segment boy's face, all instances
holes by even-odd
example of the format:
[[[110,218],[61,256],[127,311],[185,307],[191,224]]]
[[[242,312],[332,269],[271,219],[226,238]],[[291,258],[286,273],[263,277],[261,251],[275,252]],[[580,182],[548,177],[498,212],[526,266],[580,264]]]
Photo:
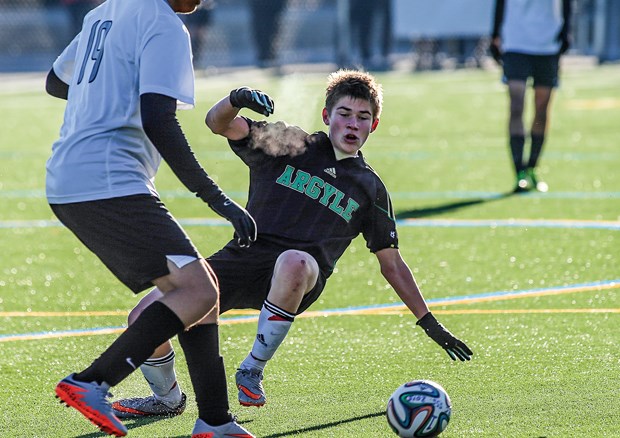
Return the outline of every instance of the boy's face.
[[[348,96],[344,96],[336,102],[330,113],[325,107],[322,114],[324,123],[329,126],[329,137],[334,147],[346,154],[353,155],[363,146],[369,136],[376,128],[378,120],[374,120],[370,102],[362,99],[356,99]]]

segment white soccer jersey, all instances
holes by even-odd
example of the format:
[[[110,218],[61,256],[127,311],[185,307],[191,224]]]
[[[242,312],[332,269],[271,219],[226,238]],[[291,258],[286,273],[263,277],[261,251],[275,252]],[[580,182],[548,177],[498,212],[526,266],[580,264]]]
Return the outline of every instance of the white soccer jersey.
[[[513,52],[538,55],[549,55],[559,53],[560,43],[557,39],[563,25],[562,6],[562,0],[505,0],[504,16],[501,36],[502,40],[502,49],[506,52]]]
[[[140,112],[140,95],[146,93],[158,93],[177,99],[180,108],[191,108],[194,104],[194,75],[189,35],[186,28],[166,0],[108,0],[85,16],[83,30],[67,47],[53,64],[54,71],[59,78],[70,85],[68,99],[59,138],[52,146],[52,153],[47,163],[46,191],[49,203],[67,203],[111,198],[136,194],[155,194],[154,178],[162,158],[146,135],[142,127]]]

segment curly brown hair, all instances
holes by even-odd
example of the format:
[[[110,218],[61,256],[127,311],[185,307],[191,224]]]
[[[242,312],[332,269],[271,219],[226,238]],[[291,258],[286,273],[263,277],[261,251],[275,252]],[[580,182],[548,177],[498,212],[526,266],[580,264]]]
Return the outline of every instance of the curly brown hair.
[[[331,112],[335,104],[343,97],[348,96],[357,99],[367,100],[370,103],[373,114],[373,119],[379,119],[381,113],[383,97],[382,92],[382,87],[371,74],[355,70],[341,69],[330,74],[327,82],[325,106],[328,112]]]

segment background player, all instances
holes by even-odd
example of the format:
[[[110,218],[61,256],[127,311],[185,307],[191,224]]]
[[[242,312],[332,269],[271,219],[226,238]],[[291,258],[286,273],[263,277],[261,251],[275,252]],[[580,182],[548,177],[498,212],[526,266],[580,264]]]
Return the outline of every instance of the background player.
[[[569,32],[571,8],[571,0],[496,0],[492,40],[490,49],[496,61],[503,65],[504,79],[508,85],[510,104],[509,133],[511,153],[516,173],[515,191],[519,192],[534,189],[544,192],[548,190],[547,184],[540,179],[535,170],[543,148],[548,122],[548,109],[553,90],[558,84],[559,58],[569,47]],[[534,97],[534,115],[530,131],[530,152],[528,160],[524,160],[525,130],[523,120],[524,102],[528,77],[533,79]]]
[[[187,31],[176,13],[192,13],[200,0],[142,0],[138,2],[108,0],[87,15],[81,32],[63,51],[48,74],[46,89],[51,95],[67,99],[63,125],[47,164],[46,196],[54,213],[134,294],[155,285],[162,293],[110,347],[85,370],[69,375],[56,386],[56,394],[108,434],[124,436],[128,430],[114,414],[107,399],[109,387],[118,384],[153,354],[155,348],[177,334],[185,354],[198,405],[199,417],[194,428],[194,435],[216,437],[232,434],[239,437],[253,436],[234,421],[229,411],[224,363],[219,353],[217,280],[186,234],[159,199],[153,181],[162,157],[186,186],[217,212],[232,222],[238,235],[238,243],[247,246],[255,239],[255,224],[247,212],[228,198],[202,168],[195,158],[176,119],[177,102],[190,107],[194,105],[194,81],[190,43]],[[203,323],[189,330],[199,319]]]
[[[417,324],[454,359],[469,360],[472,351],[442,326],[430,312],[409,268],[400,255],[395,221],[389,195],[381,179],[366,162],[360,150],[371,133],[377,128],[382,107],[382,89],[371,75],[354,71],[339,71],[329,76],[322,118],[330,130],[309,135],[299,128],[281,123],[256,122],[238,115],[240,108],[247,107],[266,116],[273,112],[273,103],[266,94],[244,87],[233,91],[207,111],[206,123],[213,132],[228,138],[231,148],[250,169],[250,187],[247,207],[258,223],[258,239],[249,249],[242,251],[231,242],[208,259],[220,282],[222,313],[235,307],[260,309],[256,339],[250,352],[239,368],[236,377],[240,404],[248,406],[262,406],[266,400],[262,384],[263,370],[285,338],[296,316],[308,308],[320,295],[337,261],[355,237],[362,233],[370,251],[376,255],[383,275],[418,320]],[[142,369],[154,392],[153,396],[120,400],[113,404],[116,414],[125,417],[180,414],[183,410],[184,402],[175,377],[172,346],[166,342]],[[140,302],[130,315],[130,324],[148,303],[161,295],[156,288]]]

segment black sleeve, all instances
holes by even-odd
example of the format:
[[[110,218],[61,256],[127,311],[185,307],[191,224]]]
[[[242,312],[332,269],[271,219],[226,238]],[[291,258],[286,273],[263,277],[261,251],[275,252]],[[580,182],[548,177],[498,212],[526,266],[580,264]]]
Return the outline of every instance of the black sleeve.
[[[561,34],[565,37],[569,36],[570,30],[571,10],[571,6],[572,0],[563,0],[563,26],[561,30]]]
[[[66,100],[68,96],[69,85],[64,82],[57,76],[52,68],[48,73],[46,80],[45,88],[47,93],[52,96]]]
[[[250,134],[246,138],[238,140],[229,140],[228,143],[234,153],[249,167],[253,167],[265,162],[265,159],[269,157],[260,149],[252,147],[252,130],[254,126],[263,126],[267,123],[264,121],[253,121],[252,119],[242,116],[248,125],[250,130]]]
[[[140,101],[141,115],[143,128],[149,139],[178,178],[189,190],[208,203],[215,199],[222,193],[220,189],[198,162],[188,142],[176,117],[176,98],[154,93],[141,94]]]
[[[505,0],[496,0],[494,18],[493,29],[491,35],[492,39],[500,36],[501,30],[504,14],[504,10]]]
[[[362,228],[362,233],[369,249],[373,253],[386,248],[398,248],[398,237],[396,227],[396,221],[390,197],[388,192],[381,180],[377,176],[375,199],[372,207],[364,221]]]

